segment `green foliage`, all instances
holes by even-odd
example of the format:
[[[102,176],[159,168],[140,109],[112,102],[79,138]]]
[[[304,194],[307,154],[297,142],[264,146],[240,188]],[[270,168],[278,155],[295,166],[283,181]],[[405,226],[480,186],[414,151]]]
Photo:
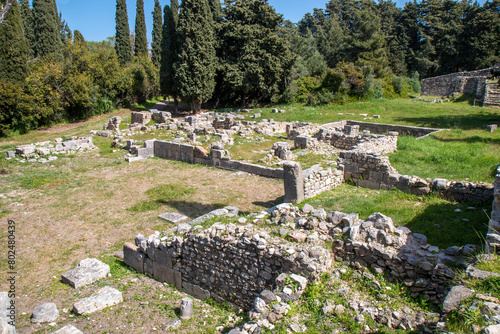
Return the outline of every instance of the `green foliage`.
[[[154,10],[152,14],[153,14],[153,20],[152,41],[151,45],[152,53],[152,60],[156,67],[160,68],[161,58],[162,31],[163,22],[162,15],[162,9],[159,0],[155,0]]]
[[[166,5],[164,8],[164,22],[162,32],[162,51],[160,69],[160,83],[161,93],[165,95],[169,95],[177,98],[179,95],[177,88],[177,83],[174,79],[174,64],[176,63],[179,50],[179,44],[177,28],[178,22],[178,0],[171,0],[171,6]]]
[[[211,13],[208,4],[207,0],[184,0],[181,6],[177,30],[180,43],[178,57],[174,67],[174,76],[179,94],[182,98],[190,102],[192,111],[197,112],[201,109],[201,104],[211,98],[215,85],[216,66],[215,39],[215,35],[214,26]]]
[[[136,9],[135,32],[135,44],[134,48],[135,56],[144,57],[148,55],[147,40],[147,36],[145,20],[144,7],[144,0],[137,0],[136,5]]]
[[[0,80],[0,136],[5,136],[10,134],[15,131],[22,133],[24,133],[31,129],[36,127],[37,123],[36,116],[33,112],[33,101],[32,97],[24,92],[24,87],[19,83]]]
[[[122,65],[132,61],[133,59],[132,54],[132,50],[130,38],[130,32],[128,20],[127,9],[125,0],[117,0],[116,9],[116,31],[115,48],[118,55],[119,60]]]
[[[30,0],[19,0],[20,9],[21,17],[23,21],[24,33],[27,43],[28,41],[29,55],[30,60],[34,55],[34,51],[33,46],[35,41],[34,34],[34,29],[33,14],[32,9],[30,5]]]
[[[73,38],[73,34],[66,21],[62,19],[62,13],[59,13],[59,21],[60,37],[63,44],[67,41],[71,41]]]
[[[292,65],[293,61],[285,40],[279,36],[279,27],[282,23],[282,19],[267,2],[246,0],[246,1],[231,2],[226,4],[223,14],[225,19],[222,24],[220,33],[223,68],[220,76],[223,96],[218,98],[234,102],[239,101],[242,106],[250,102],[276,101],[278,97],[285,90],[283,78],[287,76],[288,72]]]
[[[33,11],[34,33],[34,53],[36,57],[43,58],[50,54],[59,52],[62,48],[62,44],[60,30],[60,21],[55,0],[33,0]]]
[[[28,73],[28,68],[27,63],[29,55],[29,51],[27,42],[24,33],[23,23],[20,14],[20,10],[17,1],[14,1],[12,8],[4,23],[0,27],[0,79],[6,81],[15,81],[20,82],[24,80]],[[5,5],[5,1],[0,1],[3,2]]]

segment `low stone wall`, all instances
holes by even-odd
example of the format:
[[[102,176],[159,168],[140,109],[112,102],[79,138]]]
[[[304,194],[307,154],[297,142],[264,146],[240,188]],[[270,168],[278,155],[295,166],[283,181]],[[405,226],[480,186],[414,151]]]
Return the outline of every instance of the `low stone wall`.
[[[17,146],[14,151],[7,151],[7,159],[10,159],[18,157],[25,159],[31,162],[37,161],[41,162],[45,162],[58,158],[49,156],[53,154],[70,154],[78,152],[97,148],[93,143],[93,137],[74,137],[70,140],[63,141],[63,138],[57,138],[52,141],[39,142],[33,144]],[[43,158],[48,156],[48,159]]]
[[[304,171],[303,170],[304,190],[304,198],[311,198],[324,192],[333,189],[342,184],[343,180],[343,172],[329,167],[325,169],[319,165],[316,165]]]
[[[489,229],[486,238],[486,251],[491,253],[496,252],[500,252],[500,164],[498,168],[497,168],[494,186],[494,198],[493,202],[491,215],[489,223]]]
[[[128,243],[124,244],[124,262],[138,271],[153,277],[158,281],[172,284],[199,299],[212,298],[220,302],[226,301],[248,310],[253,307],[254,299],[265,289],[272,290],[276,279],[281,273],[292,273],[302,275],[312,280],[331,266],[331,259],[328,251],[324,248],[291,243],[279,238],[272,238],[266,232],[254,230],[251,225],[244,226],[232,224],[221,224],[217,223],[205,230],[200,230],[195,227],[184,236],[172,236],[161,239],[155,234],[146,239],[142,234],[135,238],[135,244]]]
[[[347,121],[347,125],[358,125],[361,131],[367,130],[372,133],[379,134],[387,134],[390,132],[396,132],[400,135],[405,135],[412,136],[418,138],[422,137],[435,132],[442,131],[442,129],[431,128],[421,127],[415,127],[409,126],[388,124],[378,123],[372,123],[357,121]]]
[[[358,220],[357,214],[348,214],[335,212],[328,215],[328,220],[340,231],[345,231],[343,240],[338,238],[333,241],[333,252],[337,261],[348,261],[351,265],[371,268],[380,274],[384,272],[397,279],[410,289],[413,298],[421,297],[425,300],[438,304],[442,302],[446,296],[448,287],[455,275],[444,263],[456,261],[454,255],[458,255],[458,251],[452,254],[451,250],[440,251],[438,247],[427,245],[427,239],[424,235],[412,233],[409,229],[403,227],[395,228],[391,219],[379,213],[372,214],[366,221]]]
[[[191,145],[164,141],[155,140],[153,152],[155,156],[160,158],[193,163],[198,163],[230,170],[235,170],[257,175],[272,178],[283,179],[283,168],[273,168],[232,160],[227,156],[227,152],[222,149],[212,148],[209,154],[203,148]]]
[[[486,183],[480,183],[451,181],[437,178],[432,180],[428,179],[423,179],[416,176],[401,175],[392,167],[388,157],[383,155],[352,151],[340,153],[338,164],[344,169],[344,179],[357,185],[368,188],[375,189],[398,189],[405,192],[418,195],[428,195],[432,190],[438,192],[442,197],[452,201],[463,202],[480,202],[492,200],[493,195],[493,185]]]

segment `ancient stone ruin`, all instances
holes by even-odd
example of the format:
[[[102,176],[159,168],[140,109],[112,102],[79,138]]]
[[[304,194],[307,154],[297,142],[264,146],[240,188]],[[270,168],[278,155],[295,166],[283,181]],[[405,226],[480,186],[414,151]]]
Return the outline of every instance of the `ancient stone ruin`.
[[[495,68],[498,68],[499,63],[493,67],[475,71],[461,72],[429,78],[423,79],[421,85],[421,95],[442,96],[452,96],[456,94],[473,94],[476,100],[484,106],[500,106],[500,87],[498,82],[492,80],[495,79]]]

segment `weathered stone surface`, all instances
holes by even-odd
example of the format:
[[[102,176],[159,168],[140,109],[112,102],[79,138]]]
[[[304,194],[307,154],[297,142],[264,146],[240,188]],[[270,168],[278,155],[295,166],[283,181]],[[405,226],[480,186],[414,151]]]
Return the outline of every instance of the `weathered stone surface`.
[[[84,314],[90,314],[101,310],[107,307],[115,305],[121,303],[123,300],[122,293],[116,289],[109,287],[104,287],[90,297],[82,299],[76,302],[73,307],[73,311],[77,314],[81,315]]]
[[[443,311],[444,313],[448,313],[459,306],[462,300],[463,300],[473,295],[474,295],[474,291],[467,288],[463,286],[456,286],[451,289],[443,303]]]
[[[169,221],[173,223],[177,224],[181,222],[185,221],[190,218],[189,217],[179,213],[173,212],[169,212],[159,215],[159,218]]]
[[[183,282],[182,285],[184,292],[198,299],[203,300],[210,298],[210,292],[196,285],[188,283],[189,282]]]
[[[88,284],[90,284],[100,279],[105,277],[110,271],[110,266],[96,259],[92,258],[88,258],[81,261],[77,267],[66,272],[62,274],[62,282],[68,284],[74,288],[77,289]]]
[[[485,328],[483,331],[484,334],[500,334],[500,324],[496,324],[498,325],[491,325]]]
[[[187,320],[193,317],[193,301],[191,298],[187,297],[186,297],[181,300],[180,313],[180,319],[183,320]]]
[[[145,272],[144,271],[144,265],[145,255],[138,246],[134,245],[130,243],[125,243],[123,247],[124,256],[124,260],[125,264],[126,264],[133,268],[137,271],[141,273]]]
[[[285,194],[284,203],[301,203],[304,199],[304,181],[302,175],[302,169],[300,164],[295,162],[287,162],[283,165],[284,167],[284,176]]]
[[[16,312],[15,314],[16,309],[15,304],[12,303],[8,295],[8,292],[0,292],[0,334],[16,334],[16,329],[12,324],[16,319]]]
[[[41,323],[52,322],[56,320],[59,316],[59,312],[55,303],[44,303],[35,307],[32,313],[31,320],[34,323]]]
[[[72,325],[68,325],[52,333],[55,334],[82,334],[84,333],[77,328]]]
[[[180,327],[182,324],[181,320],[177,318],[174,318],[167,320],[165,324],[162,327],[162,329],[167,330],[171,329],[174,330]]]

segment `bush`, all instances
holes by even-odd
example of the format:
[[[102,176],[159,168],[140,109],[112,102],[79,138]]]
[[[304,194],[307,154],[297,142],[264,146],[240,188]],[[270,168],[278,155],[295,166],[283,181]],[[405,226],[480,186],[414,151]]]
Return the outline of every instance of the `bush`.
[[[396,76],[394,76],[392,82],[392,84],[394,88],[394,92],[399,95],[400,95],[403,93],[404,89],[404,82],[403,78]]]
[[[33,98],[29,95],[25,93],[24,88],[21,84],[0,80],[0,136],[6,136],[15,132],[24,133],[37,126],[37,116],[33,107]]]

